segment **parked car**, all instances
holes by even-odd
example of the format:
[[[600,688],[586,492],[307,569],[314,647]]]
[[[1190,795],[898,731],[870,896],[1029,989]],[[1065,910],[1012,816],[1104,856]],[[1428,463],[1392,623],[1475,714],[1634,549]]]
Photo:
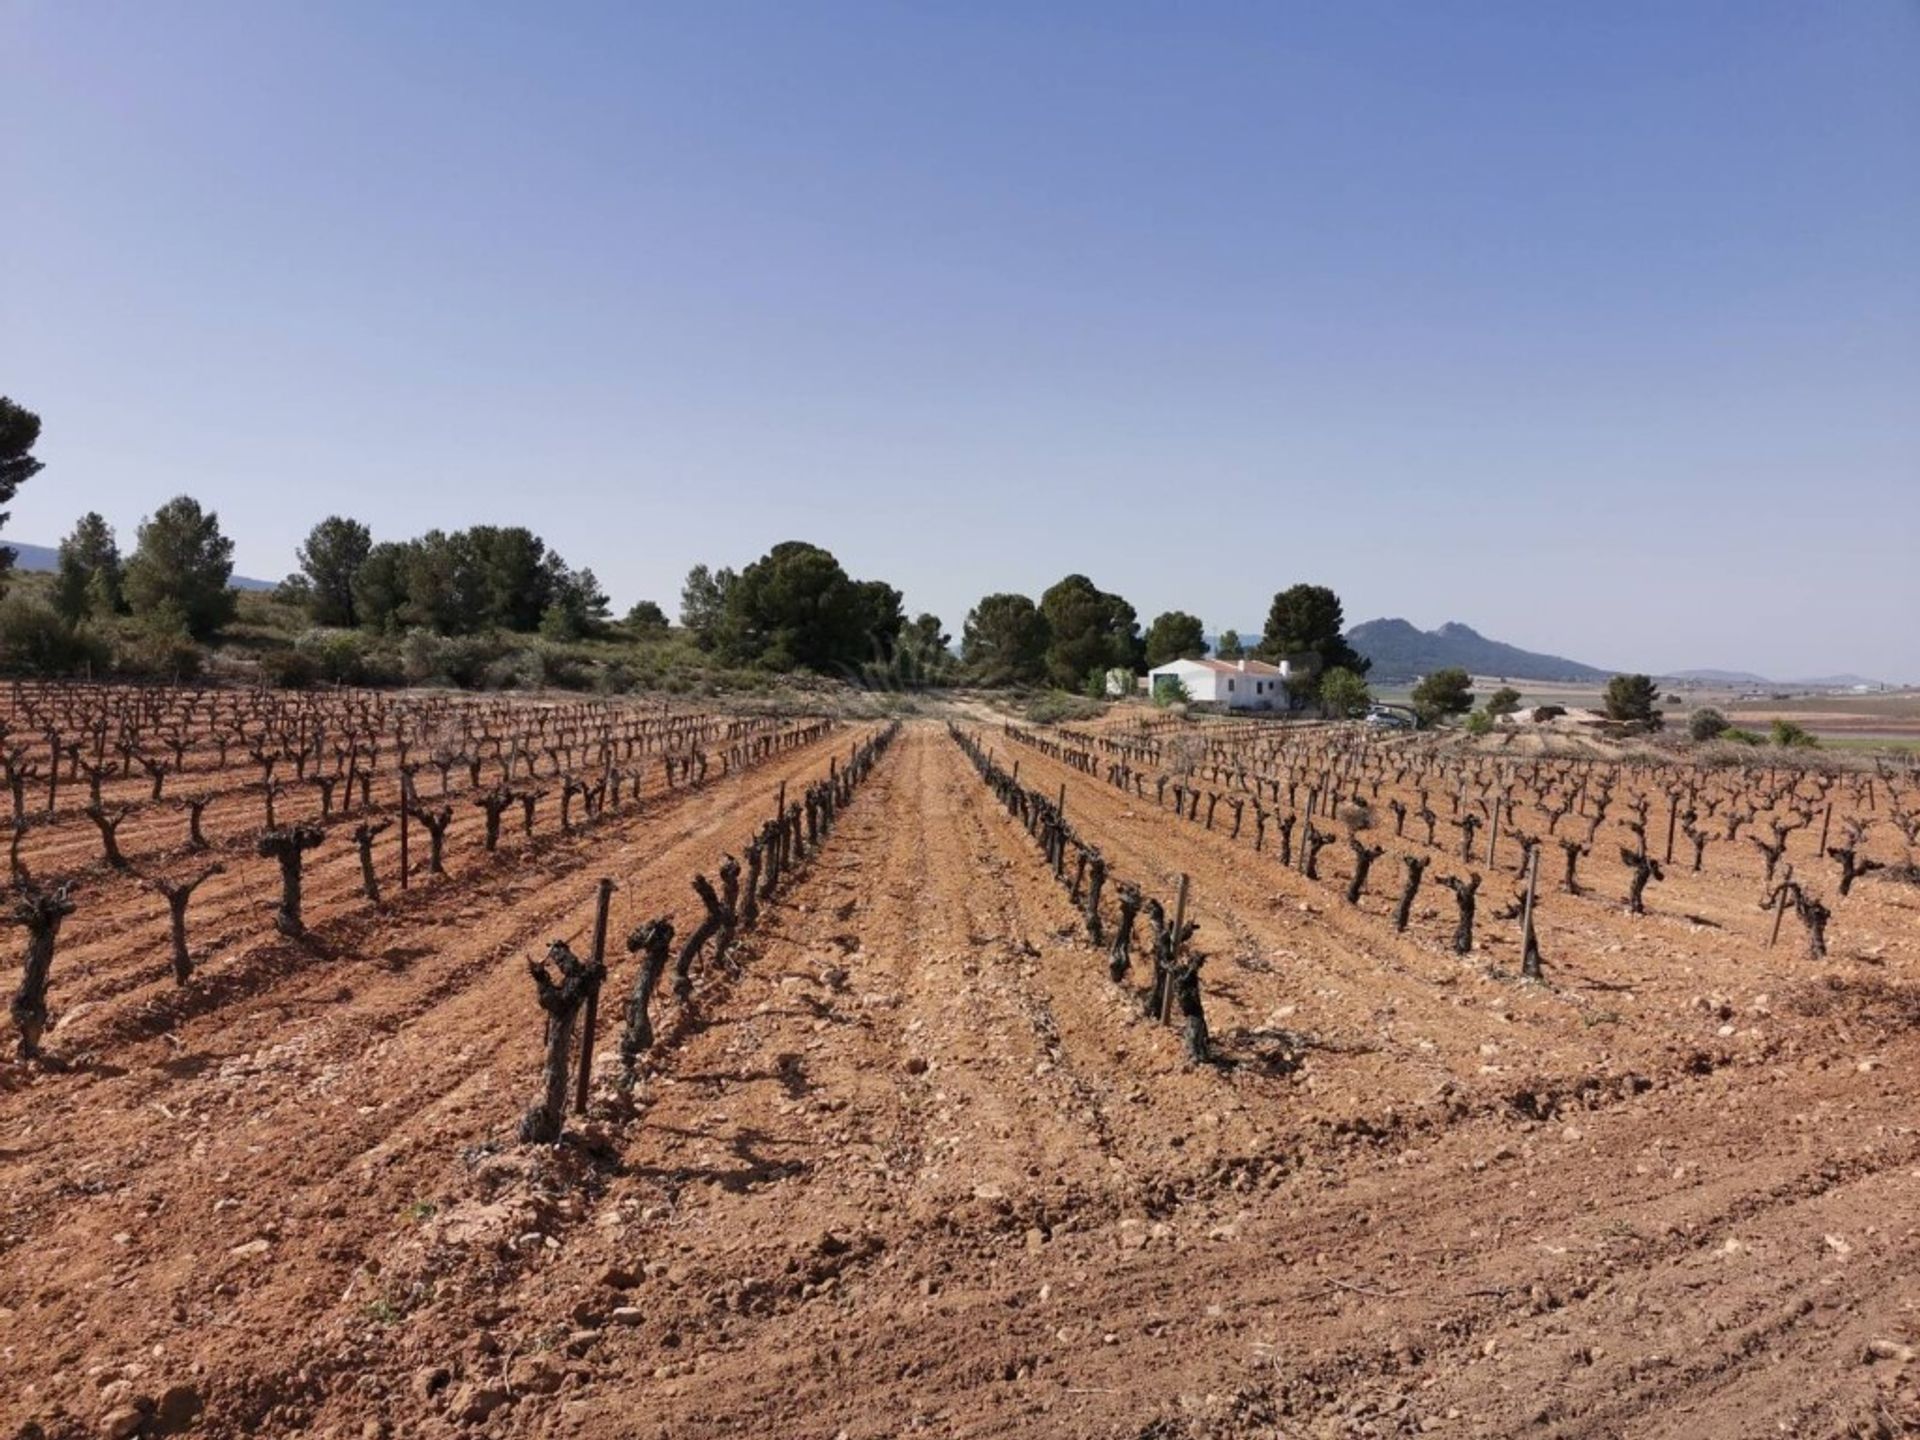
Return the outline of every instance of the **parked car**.
[[[1416,722],[1408,715],[1392,710],[1379,707],[1369,710],[1364,723],[1370,728],[1386,730],[1413,730]]]

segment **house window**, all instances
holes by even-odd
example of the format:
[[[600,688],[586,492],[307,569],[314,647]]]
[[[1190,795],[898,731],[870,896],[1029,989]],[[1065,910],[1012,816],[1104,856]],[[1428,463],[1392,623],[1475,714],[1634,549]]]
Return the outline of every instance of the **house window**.
[[[1234,691],[1236,682],[1232,679],[1229,679],[1227,688],[1230,693]]]

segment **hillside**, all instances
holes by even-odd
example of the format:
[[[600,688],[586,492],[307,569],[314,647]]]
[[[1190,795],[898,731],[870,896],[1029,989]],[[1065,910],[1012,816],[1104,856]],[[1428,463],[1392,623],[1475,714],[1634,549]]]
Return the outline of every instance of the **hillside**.
[[[1472,674],[1541,681],[1597,681],[1607,679],[1613,672],[1552,655],[1532,652],[1484,637],[1467,625],[1452,621],[1433,631],[1423,631],[1401,618],[1373,620],[1353,627],[1346,633],[1349,643],[1372,662],[1370,680],[1410,679],[1450,667],[1460,667]]]
[[[1762,687],[1781,687],[1793,689],[1845,689],[1861,686],[1876,688],[1885,688],[1890,683],[1849,672],[1781,680],[1762,676],[1750,672],[1715,669],[1696,669],[1675,672],[1665,678],[1697,684]]]
[[[1662,678],[1697,684],[1725,686],[1761,686],[1773,684],[1771,680],[1751,672],[1711,668],[1701,668],[1674,672]]]

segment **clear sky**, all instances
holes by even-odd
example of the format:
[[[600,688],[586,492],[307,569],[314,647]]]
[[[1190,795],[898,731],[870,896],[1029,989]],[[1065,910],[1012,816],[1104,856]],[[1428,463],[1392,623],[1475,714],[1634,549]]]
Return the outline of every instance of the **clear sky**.
[[[1920,681],[1920,5],[1907,0],[1303,3],[543,4],[0,0],[0,390],[43,414],[45,470],[17,498],[10,538],[53,544],[90,507],[122,530],[182,490],[218,509],[243,573],[279,577],[308,526],[331,511],[362,517],[382,539],[482,521],[529,524],[627,603],[676,597],[690,563],[743,564],[780,539],[810,538],[958,628],[975,598],[1085,572],[1150,615],[1179,606],[1217,627],[1259,625],[1272,592],[1298,579],[1334,585],[1350,619],[1464,620],[1494,637],[1607,666],[1857,672]]]

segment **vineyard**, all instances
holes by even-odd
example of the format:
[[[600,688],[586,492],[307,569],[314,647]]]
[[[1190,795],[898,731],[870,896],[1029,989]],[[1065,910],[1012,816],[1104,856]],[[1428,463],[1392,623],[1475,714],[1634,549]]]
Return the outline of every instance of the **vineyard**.
[[[573,700],[14,684],[0,699],[10,836],[8,1060],[0,1067],[0,1423],[6,1435],[1082,1435],[1123,1437],[1897,1435],[1920,1429],[1920,1132],[1909,1091],[1920,1048],[1920,773],[1888,764],[1697,767],[1678,753],[1521,757],[1339,727],[1169,720],[1038,728],[965,705],[903,722]]]

